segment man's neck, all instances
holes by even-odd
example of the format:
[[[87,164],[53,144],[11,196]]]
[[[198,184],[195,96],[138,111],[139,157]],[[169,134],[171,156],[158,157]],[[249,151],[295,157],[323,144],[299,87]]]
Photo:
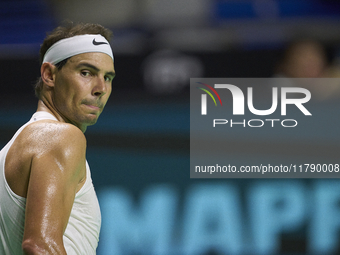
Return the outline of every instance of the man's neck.
[[[83,128],[79,127],[73,123],[64,118],[63,117],[61,114],[48,103],[48,100],[40,99],[39,98],[38,104],[37,111],[44,111],[49,113],[53,115],[57,120],[61,122],[68,123],[72,124],[78,127],[84,134],[87,128],[86,126],[82,127]]]

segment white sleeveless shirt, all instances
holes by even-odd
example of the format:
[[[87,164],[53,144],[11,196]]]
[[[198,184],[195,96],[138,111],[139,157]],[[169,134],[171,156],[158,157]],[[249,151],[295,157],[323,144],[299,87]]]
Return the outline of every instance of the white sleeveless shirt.
[[[86,180],[82,188],[76,194],[67,226],[63,236],[64,246],[68,255],[95,255],[99,239],[99,235],[101,223],[101,217],[99,205],[95,191],[92,182],[90,169],[86,160]],[[24,230],[25,212],[26,199],[15,194],[10,188],[5,178],[5,162],[6,156],[10,148],[14,141],[23,129],[29,124],[35,121],[47,119],[53,120],[57,120],[54,116],[46,112],[41,111],[34,114],[29,122],[22,126],[4,148],[0,152],[0,254],[9,255],[23,255],[22,242]]]

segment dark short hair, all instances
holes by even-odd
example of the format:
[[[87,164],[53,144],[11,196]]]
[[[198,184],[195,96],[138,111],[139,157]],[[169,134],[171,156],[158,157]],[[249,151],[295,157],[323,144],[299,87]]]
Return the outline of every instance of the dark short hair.
[[[60,40],[78,35],[91,34],[99,34],[106,38],[109,43],[112,36],[112,31],[98,24],[86,23],[75,23],[68,21],[64,24],[66,25],[59,26],[47,35],[42,44],[40,48],[39,61],[41,66],[45,54],[50,47],[54,44]],[[34,86],[35,91],[35,95],[39,98],[41,97],[41,92],[44,84],[40,76]],[[60,70],[67,62],[68,58],[54,65]]]

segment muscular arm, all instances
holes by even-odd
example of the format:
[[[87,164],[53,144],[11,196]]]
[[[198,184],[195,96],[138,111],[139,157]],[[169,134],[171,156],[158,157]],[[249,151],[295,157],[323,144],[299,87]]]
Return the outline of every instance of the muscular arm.
[[[79,184],[85,177],[85,159],[86,141],[84,136],[81,131],[77,128],[68,124],[49,124],[34,136],[34,144],[29,147],[33,149],[29,182],[27,192],[25,222],[23,243],[22,246],[26,255],[45,254],[66,254],[63,242],[63,234],[66,228],[72,207],[75,195],[79,188]]]

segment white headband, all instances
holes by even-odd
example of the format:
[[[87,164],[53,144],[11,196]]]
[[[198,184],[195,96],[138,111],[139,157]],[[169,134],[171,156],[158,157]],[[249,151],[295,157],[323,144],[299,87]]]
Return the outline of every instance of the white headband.
[[[98,34],[95,35],[91,34],[84,35],[80,35],[60,40],[51,46],[47,51],[44,56],[43,63],[47,62],[55,64],[69,57],[83,53],[92,52],[99,52],[104,53],[108,55],[113,59],[114,59],[113,55],[112,50],[109,43],[102,35]]]

